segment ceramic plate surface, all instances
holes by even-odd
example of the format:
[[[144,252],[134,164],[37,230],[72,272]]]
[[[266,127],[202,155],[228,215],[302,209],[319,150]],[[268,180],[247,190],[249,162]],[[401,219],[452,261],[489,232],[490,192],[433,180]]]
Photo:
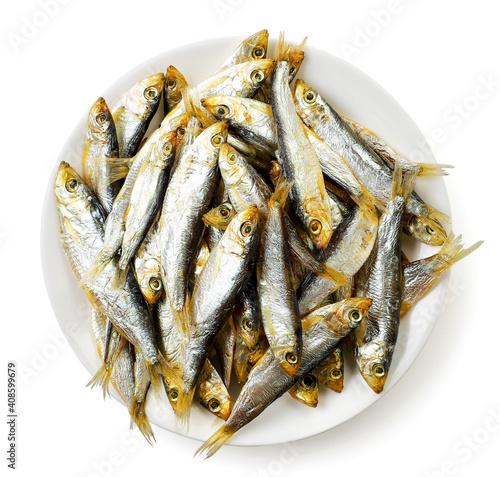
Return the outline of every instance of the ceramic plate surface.
[[[321,387],[318,408],[312,409],[296,401],[287,394],[274,403],[252,422],[243,428],[229,441],[229,445],[263,445],[287,442],[311,436],[328,430],[348,420],[368,407],[391,389],[411,365],[425,344],[442,309],[448,284],[446,273],[437,286],[402,320],[399,338],[384,392],[377,396],[367,385],[359,374],[352,359],[346,358],[344,390],[339,394]],[[298,76],[323,95],[340,114],[355,120],[376,133],[400,153],[421,162],[435,162],[419,129],[398,103],[370,77],[346,62],[321,50],[306,45],[306,56]],[[91,327],[90,306],[83,290],[78,288],[59,242],[57,217],[53,192],[53,183],[59,163],[63,160],[70,163],[80,174],[83,134],[87,116],[85,111],[82,118],[75,127],[55,164],[44,204],[41,237],[41,252],[46,286],[55,315],[72,348],[89,372],[89,379],[100,366]],[[148,75],[164,71],[171,64],[177,67],[192,86],[207,77],[232,53],[242,38],[219,38],[188,45],[164,53],[147,61],[126,74],[101,94],[110,106],[135,82]],[[188,434],[176,428],[174,416],[166,398],[164,403],[158,403],[152,395],[148,403],[147,411],[151,421],[165,429],[204,441],[215,432],[214,417],[198,405],[194,404]],[[418,180],[416,189],[423,199],[445,213],[450,212],[443,178],[424,178]],[[411,260],[435,254],[437,250],[405,237],[402,248]],[[273,57],[277,41],[271,41],[269,57]],[[123,424],[128,427],[128,414],[124,408]],[[156,118],[151,127],[158,125],[161,118]],[[89,392],[82,383],[82,392]]]

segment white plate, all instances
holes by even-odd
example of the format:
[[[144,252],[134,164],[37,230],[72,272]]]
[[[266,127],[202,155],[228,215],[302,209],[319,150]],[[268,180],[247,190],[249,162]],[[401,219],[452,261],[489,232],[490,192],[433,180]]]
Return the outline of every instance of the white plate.
[[[439,283],[401,323],[400,334],[389,376],[384,391],[379,396],[372,392],[357,372],[351,359],[346,362],[344,389],[340,395],[322,387],[317,409],[312,409],[285,395],[234,436],[229,443],[235,445],[263,445],[281,443],[308,437],[330,429],[346,421],[368,407],[391,389],[414,361],[426,342],[441,311],[448,284],[448,274]],[[411,119],[393,98],[374,81],[359,70],[342,60],[313,47],[306,47],[306,57],[298,76],[323,94],[340,113],[359,122],[375,132],[405,156],[418,157],[420,161],[435,162],[422,134]],[[80,172],[83,134],[87,113],[85,113],[70,136],[55,165],[44,204],[41,237],[41,249],[45,283],[55,315],[72,348],[89,372],[89,379],[100,366],[90,324],[90,306],[82,289],[78,289],[59,243],[57,218],[52,188],[58,165],[63,160],[68,162]],[[185,46],[152,58],[125,75],[102,94],[110,106],[135,82],[148,75],[165,70],[172,63],[183,73],[192,85],[208,77],[240,42],[241,38],[224,38],[205,41]],[[168,430],[204,441],[214,432],[214,417],[198,405],[194,406],[188,433],[176,429],[174,417],[168,403],[159,405],[152,396],[148,404],[148,414],[152,422]],[[425,178],[418,181],[417,190],[424,199],[445,213],[450,213],[444,181],[440,178]],[[413,259],[433,254],[436,250],[406,238],[403,243],[405,251]],[[277,42],[271,41],[271,58]],[[128,425],[128,416],[124,411],[124,426]]]

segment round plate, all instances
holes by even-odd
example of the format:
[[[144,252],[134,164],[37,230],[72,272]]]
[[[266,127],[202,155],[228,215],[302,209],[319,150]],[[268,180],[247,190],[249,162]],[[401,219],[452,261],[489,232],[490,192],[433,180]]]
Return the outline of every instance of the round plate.
[[[257,418],[236,434],[228,443],[235,445],[263,445],[281,443],[308,437],[330,429],[346,421],[368,407],[391,389],[414,361],[426,342],[441,311],[448,284],[448,274],[439,283],[401,322],[400,333],[391,368],[384,391],[378,396],[369,388],[357,371],[352,359],[346,358],[344,390],[338,394],[323,387],[320,391],[318,408],[313,409],[303,405],[286,394],[274,403]],[[368,76],[348,63],[321,50],[307,46],[305,59],[298,76],[322,94],[339,113],[358,122],[376,133],[400,153],[421,162],[435,162],[422,134],[411,119],[393,98]],[[53,183],[60,160],[68,162],[80,173],[83,134],[87,116],[86,111],[67,141],[55,165],[44,203],[41,237],[41,251],[45,282],[55,315],[72,348],[91,376],[100,366],[90,322],[90,306],[83,290],[78,288],[59,242],[57,217],[53,192]],[[175,65],[193,85],[208,77],[232,52],[243,39],[234,37],[208,40],[178,48],[150,59],[125,75],[102,94],[110,106],[135,82],[148,75],[163,71],[171,64]],[[147,412],[152,422],[170,431],[204,441],[215,432],[213,415],[196,404],[193,408],[188,432],[176,428],[175,418],[166,398],[163,404],[150,397]],[[450,214],[443,178],[423,178],[418,181],[417,192],[440,211]],[[411,260],[434,254],[436,250],[405,237],[402,248]],[[277,43],[273,40],[270,44],[271,59]],[[161,118],[156,118],[151,127],[156,127]],[[128,417],[124,412],[124,425],[128,425]],[[119,400],[113,388],[113,395]]]

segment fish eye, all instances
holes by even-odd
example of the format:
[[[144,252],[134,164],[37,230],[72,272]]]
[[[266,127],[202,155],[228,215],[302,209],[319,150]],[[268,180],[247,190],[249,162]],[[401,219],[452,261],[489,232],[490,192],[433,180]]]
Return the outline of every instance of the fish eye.
[[[340,369],[333,369],[330,374],[330,377],[335,380],[339,379],[341,378],[343,373],[342,372]]]
[[[362,317],[362,315],[359,310],[355,309],[349,312],[348,316],[351,322],[358,323],[361,321]]]
[[[221,134],[216,134],[218,135],[213,136],[211,140],[212,145],[215,147],[216,147],[220,146],[223,142],[223,138]]]
[[[172,90],[176,88],[177,84],[177,81],[173,79],[169,79],[167,82],[167,87]]]
[[[227,207],[221,207],[219,212],[221,216],[225,218],[226,217],[229,215],[229,211]]]
[[[162,286],[162,283],[160,279],[156,277],[152,277],[149,282],[149,286],[153,291],[157,291],[161,290]]]
[[[289,69],[289,74],[291,75],[295,74],[296,70],[296,67],[295,66],[291,66],[290,71]]]
[[[241,234],[245,237],[249,236],[252,232],[253,230],[253,226],[251,222],[247,221],[248,222],[244,222],[240,228]]]
[[[180,137],[184,136],[186,132],[185,128],[181,126],[181,127],[178,128],[177,131],[176,130],[178,136]]]
[[[98,124],[103,125],[107,121],[108,117],[106,113],[101,113],[97,115],[96,120]]]
[[[168,155],[172,152],[173,148],[173,147],[172,143],[168,142],[166,142],[163,146],[162,150],[164,155]]]
[[[298,355],[293,352],[288,352],[285,357],[286,360],[289,364],[294,365],[298,363]]]
[[[174,402],[178,400],[179,394],[177,389],[176,388],[172,388],[174,389],[171,389],[168,395],[169,399]]]
[[[227,161],[230,164],[235,164],[237,161],[237,157],[235,153],[233,153],[228,156]]]
[[[78,181],[75,179],[71,179],[66,182],[65,186],[68,192],[74,192],[77,190],[78,186]]]
[[[215,112],[218,117],[223,117],[229,114],[230,110],[229,109],[226,105],[219,105],[216,110]]]
[[[151,87],[153,86],[146,88],[144,92],[144,95],[147,100],[152,100],[156,98],[158,94],[158,92],[155,87]]]
[[[321,232],[322,228],[322,225],[320,221],[316,219],[315,219],[311,221],[309,228],[311,232],[315,235],[317,235]]]
[[[217,412],[221,409],[221,405],[218,399],[214,398],[213,398],[209,400],[208,406],[211,412]]]
[[[425,228],[426,232],[430,235],[432,236],[436,234],[435,230],[431,227],[427,225]]]
[[[245,319],[242,324],[244,330],[251,332],[253,329],[253,324],[250,319]]]
[[[253,58],[263,58],[265,55],[265,49],[261,47],[257,47],[253,50],[252,54]]]
[[[306,375],[302,380],[300,385],[306,389],[309,389],[314,387],[316,383],[316,379],[314,376],[310,375]]]
[[[251,78],[252,82],[258,84],[262,82],[265,78],[264,73],[260,70],[254,70],[251,74]]]
[[[378,377],[382,377],[384,376],[386,372],[384,367],[382,364],[378,363],[372,367],[372,372],[374,376]]]
[[[316,99],[317,96],[315,92],[311,90],[309,90],[304,96],[305,101],[308,103],[313,103]]]

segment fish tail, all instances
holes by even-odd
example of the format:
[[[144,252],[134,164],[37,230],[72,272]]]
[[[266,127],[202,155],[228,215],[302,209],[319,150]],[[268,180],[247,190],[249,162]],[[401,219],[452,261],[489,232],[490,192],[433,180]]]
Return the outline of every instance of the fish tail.
[[[202,102],[199,92],[196,87],[193,87],[182,91],[182,98],[184,103],[186,114],[188,118],[195,117],[199,120],[203,127],[208,127],[216,122],[215,119],[211,118],[202,107]]]
[[[450,174],[446,169],[454,168],[454,165],[442,164],[422,163],[418,163],[419,170],[418,177],[437,176],[442,176]]]
[[[143,435],[148,443],[152,446],[154,441],[156,442],[155,436],[145,410],[146,404],[146,400],[138,402],[136,396],[133,396],[131,405],[129,411],[131,418],[131,428],[133,423],[135,423],[140,431]]]
[[[417,164],[415,167],[404,169],[403,166],[399,160],[396,160],[394,166],[392,183],[391,192],[390,198],[393,199],[399,195],[404,197],[405,201],[407,201],[411,194],[415,186],[416,178],[419,170]]]
[[[187,292],[184,304],[181,309],[176,309],[170,301],[170,305],[174,321],[174,325],[176,328],[176,330],[181,336],[186,337],[190,337],[190,320],[189,318],[190,298],[189,292]]]
[[[288,61],[289,66],[293,62],[297,60],[302,60],[304,56],[304,52],[303,50],[307,40],[306,36],[299,45],[293,45],[285,41],[285,37],[284,32],[280,32],[279,36],[276,60],[277,63],[284,60]]]
[[[111,285],[111,289],[116,290],[124,289],[126,282],[129,271],[130,266],[129,268],[128,262],[125,263],[125,267],[123,270],[119,265],[116,269]]]
[[[107,363],[103,363],[99,369],[88,383],[87,386],[93,388],[96,386],[101,386],[103,391],[103,396],[105,400],[106,395],[110,395],[109,388],[113,368],[107,365]]]
[[[178,392],[178,397],[176,402],[175,411],[176,414],[181,427],[188,426],[190,411],[194,395],[195,389],[187,390],[183,381],[172,367],[161,354],[159,354],[157,363],[151,366],[152,372],[150,372],[153,390],[158,398],[161,394],[161,388],[163,385],[161,375],[168,384],[170,390],[173,388],[177,388]]]
[[[462,237],[461,235],[455,237],[454,233],[450,233],[447,238],[445,242],[437,254],[447,262],[448,266],[451,266],[464,258],[481,246],[484,241],[479,241],[475,243],[471,246],[463,250]]]
[[[428,212],[428,217],[435,222],[440,223],[438,224],[449,223],[450,221],[450,217],[446,214],[436,209],[428,204],[426,204],[427,214]]]
[[[196,452],[195,456],[201,453],[205,452],[206,455],[205,458],[208,458],[212,456],[233,436],[237,429],[232,428],[226,424],[224,425],[209,438],[206,442],[202,444]]]
[[[105,186],[125,178],[127,176],[130,169],[130,158],[119,158],[97,157],[89,158],[85,162],[92,164],[95,171],[98,177],[98,182]]]
[[[94,261],[86,272],[82,276],[78,284],[79,287],[83,287],[84,285],[88,287],[94,285],[102,274],[104,269],[109,263],[113,257],[108,258],[103,256],[103,251],[100,251]]]
[[[376,197],[367,189],[360,183],[361,195],[359,196],[351,196],[356,205],[362,209],[373,209],[374,207],[381,213],[385,213],[387,209],[385,201]]]
[[[276,183],[276,187],[274,193],[272,194],[268,203],[269,207],[271,207],[275,204],[277,204],[283,209],[289,194],[290,190],[293,186],[294,180],[287,183],[282,172],[281,171]]]
[[[324,263],[320,263],[321,268],[319,271],[315,271],[315,274],[322,278],[326,279],[333,282],[337,284],[337,288],[348,285],[350,282],[350,278],[342,273],[333,269]]]

